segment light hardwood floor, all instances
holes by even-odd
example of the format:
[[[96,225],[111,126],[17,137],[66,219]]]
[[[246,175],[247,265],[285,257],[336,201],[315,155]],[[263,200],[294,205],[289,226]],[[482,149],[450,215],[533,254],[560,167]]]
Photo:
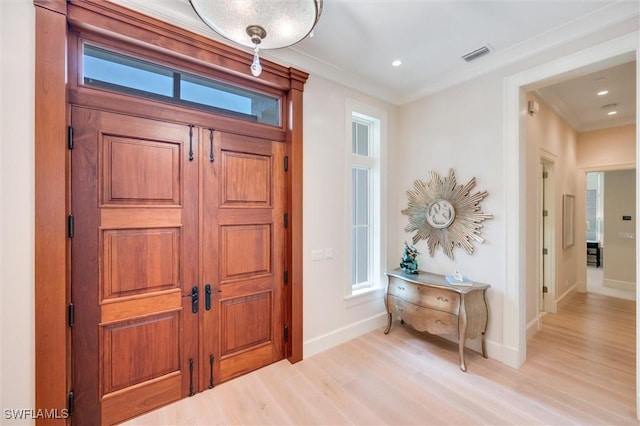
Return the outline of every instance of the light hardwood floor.
[[[216,424],[281,425],[407,425],[411,424],[460,425],[555,425],[638,424],[635,412],[635,302],[590,293],[575,295],[560,313],[543,317],[543,329],[529,341],[526,364],[516,370],[467,349],[467,374],[459,371],[456,344],[435,336],[417,333],[395,321],[389,336],[380,329],[294,364],[282,361],[130,421],[127,425],[212,425]]]

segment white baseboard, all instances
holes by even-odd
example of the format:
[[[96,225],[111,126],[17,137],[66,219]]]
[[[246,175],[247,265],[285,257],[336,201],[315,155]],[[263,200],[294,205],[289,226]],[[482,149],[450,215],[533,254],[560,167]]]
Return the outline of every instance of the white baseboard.
[[[503,364],[516,369],[520,367],[525,362],[525,357],[523,353],[516,348],[512,347],[502,346],[500,349],[502,356],[501,360]]]
[[[368,318],[306,341],[303,345],[303,358],[307,358],[357,337],[377,329],[384,328],[387,324],[387,312],[382,313]],[[504,361],[505,349],[501,344],[487,339],[485,342],[488,357],[504,363],[515,368],[519,367],[522,363],[517,361],[520,357],[515,350],[511,356],[507,355],[508,359],[511,363]],[[481,353],[481,343],[479,338],[467,341],[467,347]]]
[[[388,317],[386,311],[376,315],[325,334],[311,339],[303,343],[303,358],[307,358],[321,352],[348,341],[359,336],[383,327],[387,325]]]
[[[572,286],[561,295],[560,295],[556,301],[557,310],[558,309],[562,308],[571,298],[577,291],[578,283],[574,283]]]
[[[526,337],[527,341],[537,333],[541,328],[541,316],[537,314],[537,317],[533,320],[528,323],[526,327]]]
[[[603,279],[603,286],[627,291],[635,292],[636,288],[636,283],[634,282],[623,281],[607,279]]]

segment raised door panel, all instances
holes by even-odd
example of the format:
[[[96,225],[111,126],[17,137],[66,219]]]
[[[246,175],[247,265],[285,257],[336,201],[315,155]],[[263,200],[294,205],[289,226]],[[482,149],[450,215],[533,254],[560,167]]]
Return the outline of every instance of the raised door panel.
[[[103,139],[103,150],[101,170],[102,205],[131,204],[180,206],[180,144],[163,141],[133,139],[116,135],[105,135]]]
[[[105,301],[116,298],[178,288],[179,284],[180,256],[180,228],[152,228],[148,229],[112,229],[104,230],[102,234],[103,246],[102,256],[103,262],[102,268],[103,274],[101,287],[102,291],[101,301]]]
[[[114,424],[178,399],[187,393],[192,379],[189,374],[189,360],[197,360],[198,322],[190,313],[188,296],[192,284],[198,280],[198,164],[188,161],[189,127],[74,107],[71,114],[75,136],[72,154],[72,205],[75,232],[72,242],[72,297],[76,312],[76,323],[72,331],[72,367],[76,408],[73,420],[79,424]]]
[[[272,249],[273,245],[272,236],[272,224],[249,223],[251,224],[224,225],[220,227],[220,247],[219,254],[221,271],[220,278],[222,282],[250,277],[256,278],[262,276],[269,276],[272,272]]]
[[[103,358],[102,370],[103,394],[107,394],[179,371],[180,351],[180,310],[167,312],[105,324],[101,327],[102,335],[101,339]]]
[[[272,191],[271,185],[272,173],[272,159],[270,155],[260,155],[228,150],[222,150],[221,155],[221,168],[225,172],[221,175],[220,184],[220,192],[221,196],[220,207],[230,207],[235,208],[241,206],[270,207]]]

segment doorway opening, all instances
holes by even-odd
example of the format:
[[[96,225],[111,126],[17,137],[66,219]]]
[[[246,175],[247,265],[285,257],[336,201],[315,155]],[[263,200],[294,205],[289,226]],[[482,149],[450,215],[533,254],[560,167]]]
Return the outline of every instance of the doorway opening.
[[[585,173],[586,188],[585,192],[586,234],[587,245],[585,266],[586,270],[586,292],[636,301],[636,291],[635,286],[636,250],[634,241],[635,233],[635,218],[634,213],[636,202],[635,168],[600,171],[589,171]],[[609,245],[609,251],[605,250]],[[607,260],[605,263],[605,252]]]
[[[525,225],[533,213],[527,210],[527,181],[526,170],[531,169],[532,161],[538,162],[539,158],[533,159],[527,153],[525,130],[526,92],[542,87],[553,82],[634,60],[637,62],[639,55],[637,39],[639,33],[635,32],[571,55],[509,77],[505,81],[505,118],[504,122],[505,146],[505,162],[504,169],[505,181],[517,183],[505,186],[505,197],[509,202],[510,208],[506,211],[505,280],[507,284],[503,301],[503,363],[517,368],[522,365],[526,358],[527,295],[527,269],[539,268],[538,260],[526,257],[527,241]],[[640,152],[636,128],[636,151],[634,161],[636,161]],[[636,111],[636,123],[638,120],[638,112]],[[635,209],[638,210],[637,199]],[[639,318],[636,313],[636,323]]]

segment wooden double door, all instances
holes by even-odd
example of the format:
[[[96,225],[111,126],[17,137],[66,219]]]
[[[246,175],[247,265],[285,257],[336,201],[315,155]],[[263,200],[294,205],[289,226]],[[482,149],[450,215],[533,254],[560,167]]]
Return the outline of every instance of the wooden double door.
[[[224,133],[206,128],[164,122],[78,107],[72,107],[73,147],[71,157],[71,297],[73,305],[72,358],[73,423],[80,425],[114,424],[284,358],[284,312],[286,183],[284,165],[285,143]]]

